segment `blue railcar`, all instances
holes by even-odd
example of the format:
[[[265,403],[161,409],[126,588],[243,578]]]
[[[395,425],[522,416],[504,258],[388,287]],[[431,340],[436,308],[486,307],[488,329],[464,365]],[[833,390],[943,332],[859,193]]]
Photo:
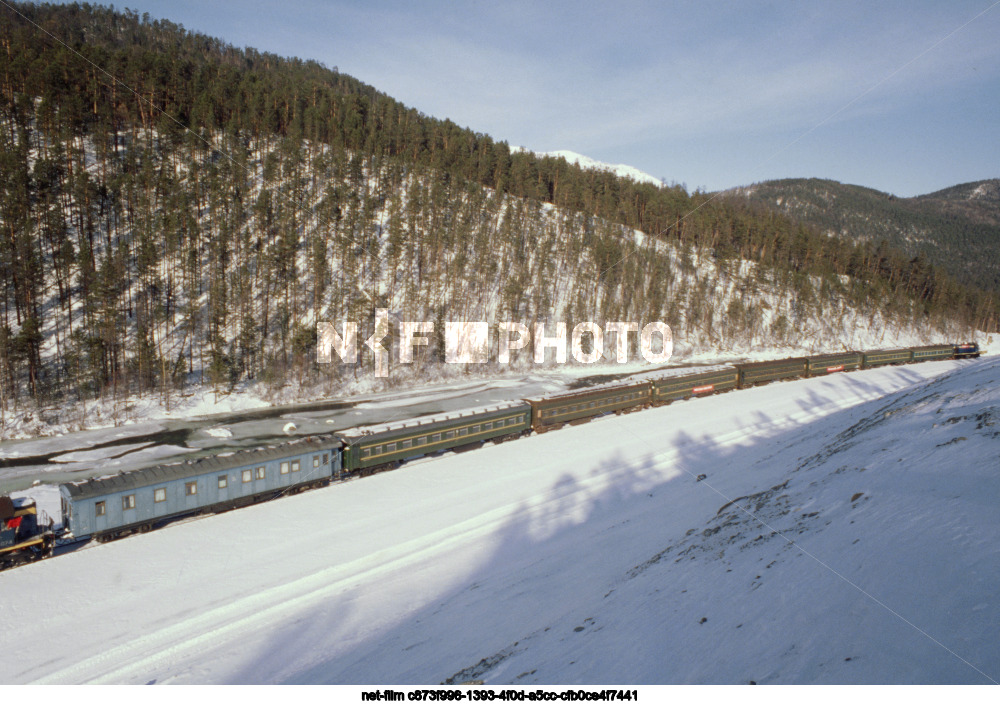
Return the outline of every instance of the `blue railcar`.
[[[275,446],[234,452],[131,471],[108,477],[89,479],[60,486],[65,529],[74,537],[92,536],[100,540],[115,538],[139,531],[146,531],[166,520],[196,513],[221,511],[270,499],[280,495],[326,484],[341,469],[340,442],[331,436],[306,438]]]

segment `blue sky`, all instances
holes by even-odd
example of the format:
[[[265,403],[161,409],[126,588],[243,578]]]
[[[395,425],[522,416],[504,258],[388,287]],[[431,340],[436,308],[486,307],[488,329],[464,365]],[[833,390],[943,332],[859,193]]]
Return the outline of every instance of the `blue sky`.
[[[367,83],[422,112],[537,151],[570,150],[610,163],[624,163],[691,189],[717,190],[774,178],[817,177],[862,185],[908,197],[959,183],[1000,176],[1000,0],[894,1],[786,0],[734,2],[651,0],[591,2],[477,0],[372,2],[348,0],[125,0],[124,6],[242,46],[319,61]]]

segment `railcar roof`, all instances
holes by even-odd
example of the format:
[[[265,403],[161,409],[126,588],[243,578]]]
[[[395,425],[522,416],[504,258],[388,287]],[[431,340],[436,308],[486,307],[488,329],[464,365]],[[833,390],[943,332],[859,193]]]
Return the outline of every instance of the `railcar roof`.
[[[719,364],[707,366],[694,366],[659,370],[632,375],[629,379],[636,381],[653,381],[676,377],[690,376],[717,372],[728,371],[736,372],[736,368],[730,364]]]
[[[842,352],[826,353],[822,353],[810,356],[808,359],[811,361],[824,360],[842,357],[852,355],[859,356],[863,353],[859,351],[840,351]]]
[[[809,358],[806,357],[796,357],[792,358],[788,358],[773,360],[754,362],[739,363],[738,367],[745,368],[762,368],[777,365],[784,363],[794,363],[805,364]]]
[[[531,402],[541,402],[566,398],[608,390],[623,389],[633,387],[643,384],[646,380],[640,380],[630,378],[619,380],[561,392],[544,395],[524,400]]]
[[[73,498],[79,498],[104,495],[195,476],[219,470],[224,470],[272,460],[326,450],[339,446],[339,442],[332,435],[307,437],[280,444],[185,460],[97,478],[62,484]]]
[[[408,429],[426,427],[448,421],[484,415],[489,415],[499,412],[522,408],[527,411],[530,407],[522,401],[512,401],[466,409],[424,416],[376,425],[355,427],[335,431],[336,435],[348,439],[374,435]]]

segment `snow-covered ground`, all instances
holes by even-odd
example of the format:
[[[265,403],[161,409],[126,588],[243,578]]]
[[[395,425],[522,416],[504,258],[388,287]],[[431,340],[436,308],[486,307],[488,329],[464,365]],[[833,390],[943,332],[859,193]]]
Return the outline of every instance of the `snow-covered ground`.
[[[1000,359],[989,358],[895,367],[771,385],[615,417],[478,450],[409,464],[400,470],[86,549],[0,574],[0,683],[436,683],[482,680],[488,683],[995,683],[1000,677],[999,601],[1000,559]]]

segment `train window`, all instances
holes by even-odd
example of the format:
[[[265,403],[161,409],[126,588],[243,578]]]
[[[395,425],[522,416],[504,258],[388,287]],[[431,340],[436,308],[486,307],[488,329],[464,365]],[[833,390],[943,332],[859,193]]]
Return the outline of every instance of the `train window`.
[[[468,433],[468,429],[467,427],[463,427],[458,430],[458,435],[461,436],[466,436]]]
[[[441,440],[441,435],[442,434],[438,433],[431,436],[431,440],[434,442],[437,442]]]
[[[264,466],[260,466],[256,468],[256,479],[261,480],[265,479],[266,473]]]
[[[408,439],[401,442],[401,448],[410,448],[412,445],[412,440]]]
[[[166,502],[166,488],[155,488],[154,491],[154,502],[157,503]]]
[[[324,453],[322,457],[322,463],[325,465],[329,463],[329,455],[328,453]]]
[[[396,443],[392,443],[386,445],[387,452],[394,452],[396,449]]]
[[[104,516],[106,513],[106,505],[105,501],[99,501],[95,503],[95,516]]]
[[[423,445],[427,444],[427,437],[420,437],[416,439],[416,445]]]
[[[479,433],[481,429],[480,425],[477,424],[472,426],[472,433]]]
[[[218,478],[218,488],[221,489],[227,488],[228,484],[228,479],[226,475],[219,475]]]
[[[301,471],[300,470],[300,461],[294,459],[291,463],[291,470],[293,473]]]
[[[280,474],[288,474],[289,472],[289,467],[290,467],[288,462],[282,462],[280,465]]]
[[[318,456],[313,456],[312,463],[312,464],[314,468],[318,468],[320,465],[320,456],[316,455]]]
[[[486,430],[490,430],[494,427],[493,426],[492,422],[487,422],[482,425],[484,431]]]
[[[361,458],[366,458],[370,457],[371,453],[371,449],[369,448],[363,448],[361,454]]]
[[[453,430],[445,432],[444,437],[446,439],[450,439],[455,437],[455,432],[456,431]]]
[[[197,495],[197,482],[189,482],[185,484],[185,494],[189,496]]]
[[[252,470],[248,469],[242,470],[242,483],[249,483],[252,479]]]
[[[122,509],[124,510],[135,509],[135,495],[123,495],[122,498]]]

